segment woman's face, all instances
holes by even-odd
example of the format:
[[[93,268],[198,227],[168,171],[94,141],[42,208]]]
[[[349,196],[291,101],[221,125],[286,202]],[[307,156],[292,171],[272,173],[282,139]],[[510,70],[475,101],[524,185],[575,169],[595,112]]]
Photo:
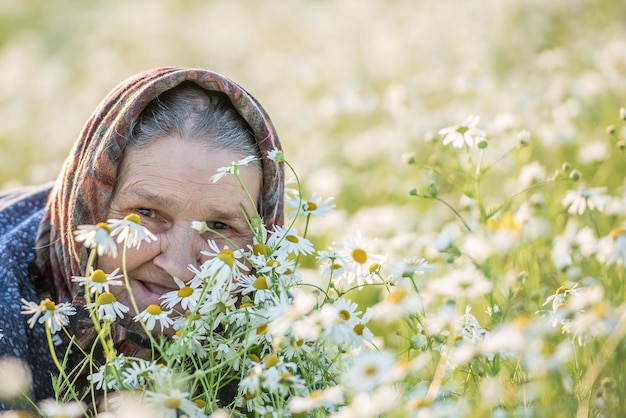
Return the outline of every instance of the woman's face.
[[[176,137],[165,137],[154,141],[142,149],[134,149],[127,152],[122,163],[107,219],[121,219],[132,212],[138,214],[143,225],[156,235],[157,240],[149,243],[142,242],[139,249],[127,249],[127,269],[133,294],[140,310],[144,310],[150,304],[160,304],[160,296],[167,292],[178,289],[172,277],[187,281],[194,276],[188,268],[190,264],[199,267],[207,258],[199,253],[207,247],[207,239],[215,239],[221,249],[225,245],[234,246],[223,239],[208,233],[201,235],[191,227],[192,221],[205,221],[209,227],[228,237],[239,247],[244,247],[252,242],[252,233],[239,205],[244,205],[251,214],[255,213],[255,209],[234,175],[229,174],[213,184],[210,179],[217,170],[245,157],[228,150],[211,151],[194,141],[184,141]],[[260,194],[261,176],[257,168],[250,165],[240,167],[240,177],[256,203]],[[122,267],[122,244],[118,244],[118,258],[100,257],[97,267],[108,273]],[[112,286],[111,289],[118,301],[133,309],[125,286]]]

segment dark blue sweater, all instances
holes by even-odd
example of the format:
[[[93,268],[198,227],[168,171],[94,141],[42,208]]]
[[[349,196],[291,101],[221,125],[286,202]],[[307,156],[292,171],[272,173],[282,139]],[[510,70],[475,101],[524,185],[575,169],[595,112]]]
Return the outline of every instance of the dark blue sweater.
[[[21,298],[38,303],[38,297],[29,277],[29,266],[34,256],[34,245],[38,227],[43,215],[44,208],[50,189],[50,185],[0,192],[0,327],[3,335],[0,339],[0,357],[12,356],[20,358],[30,365],[33,378],[32,399],[36,401],[53,396],[51,376],[57,372],[51,359],[43,325],[38,323],[31,329],[27,323],[28,317],[21,314]],[[26,405],[24,400],[14,402],[0,403],[0,410]]]

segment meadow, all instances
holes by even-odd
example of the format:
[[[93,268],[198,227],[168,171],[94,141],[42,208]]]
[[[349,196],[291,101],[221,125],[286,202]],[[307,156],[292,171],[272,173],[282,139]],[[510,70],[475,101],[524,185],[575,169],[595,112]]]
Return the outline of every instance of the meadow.
[[[258,404],[248,406],[256,415],[480,417],[612,417],[626,414],[626,150],[626,7],[618,0],[395,1],[355,0],[286,1],[74,2],[0,1],[0,187],[8,188],[54,180],[74,139],[99,100],[116,84],[133,73],[156,66],[179,65],[208,68],[224,74],[243,85],[264,105],[279,131],[286,159],[300,178],[302,201],[334,197],[335,210],[323,217],[305,216],[295,223],[318,250],[335,249],[335,257],[313,253],[298,258],[305,290],[316,285],[317,308],[301,314],[305,319],[344,298],[357,304],[347,310],[366,319],[371,334],[356,352],[325,334],[308,335],[355,357],[350,360],[333,351],[338,370],[325,387],[290,392],[294,403],[272,400],[274,409]],[[337,258],[355,266],[353,272],[331,272]],[[366,252],[365,260],[354,255],[355,248]],[[310,368],[329,366],[318,358]],[[303,380],[320,378],[313,372]]]

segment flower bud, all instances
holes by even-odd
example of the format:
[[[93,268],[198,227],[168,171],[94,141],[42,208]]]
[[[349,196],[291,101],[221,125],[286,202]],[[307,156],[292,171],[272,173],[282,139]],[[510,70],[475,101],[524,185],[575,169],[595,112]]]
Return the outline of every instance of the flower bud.
[[[518,142],[520,146],[527,146],[530,142],[531,136],[530,132],[526,130],[523,130],[519,132],[517,136]]]
[[[580,179],[581,175],[581,173],[577,170],[572,170],[569,176],[570,179],[574,181],[578,181]]]
[[[626,108],[622,107],[619,110],[619,115],[620,119],[625,120],[626,120]]]
[[[616,130],[616,127],[614,125],[610,125],[606,128],[606,132],[611,135],[615,134]]]
[[[477,147],[480,149],[484,149],[488,146],[488,142],[486,138],[484,137],[479,137],[477,141]]]
[[[402,162],[406,165],[411,165],[416,163],[416,159],[414,153],[410,152],[408,152],[403,154],[402,155]]]

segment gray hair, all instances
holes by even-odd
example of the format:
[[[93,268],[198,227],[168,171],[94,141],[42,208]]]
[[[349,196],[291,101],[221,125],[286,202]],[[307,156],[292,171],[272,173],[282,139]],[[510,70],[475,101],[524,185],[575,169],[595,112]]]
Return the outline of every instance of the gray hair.
[[[131,149],[142,148],[153,140],[167,136],[176,136],[184,140],[196,141],[210,149],[232,151],[244,158],[253,154],[258,159],[252,165],[261,170],[259,147],[248,125],[234,108],[226,95],[219,92],[210,92],[203,89],[190,82],[186,82],[162,94],[154,100],[145,108],[132,126],[127,145]]]

